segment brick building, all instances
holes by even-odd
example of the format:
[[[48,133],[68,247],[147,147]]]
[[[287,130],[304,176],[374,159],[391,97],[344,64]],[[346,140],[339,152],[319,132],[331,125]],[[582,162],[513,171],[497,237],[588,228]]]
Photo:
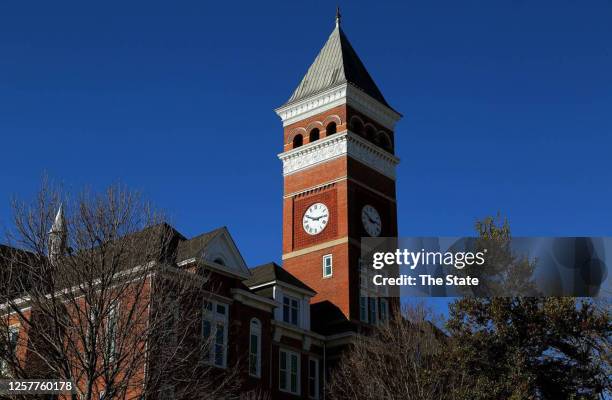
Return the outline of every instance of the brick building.
[[[207,269],[219,286],[212,299],[205,302],[202,314],[202,331],[210,333],[214,326],[218,341],[210,353],[210,363],[221,370],[240,360],[247,360],[242,383],[245,389],[260,388],[270,393],[273,399],[325,399],[324,387],[327,374],[352,336],[388,318],[392,309],[391,299],[370,296],[362,284],[365,278],[360,260],[360,238],[370,236],[397,237],[395,167],[399,161],[395,154],[394,125],[402,116],[390,107],[343,32],[338,14],[335,27],[306,74],[287,102],[276,110],[283,123],[283,150],[280,154],[284,179],[283,212],[282,266],[272,263],[252,268],[247,266],[227,229],[223,227],[188,240],[171,226],[165,226],[173,238],[164,261],[181,270]],[[28,340],[28,334],[15,320],[12,341]],[[175,388],[169,387],[162,397],[173,398]],[[144,365],[143,374],[153,366]]]

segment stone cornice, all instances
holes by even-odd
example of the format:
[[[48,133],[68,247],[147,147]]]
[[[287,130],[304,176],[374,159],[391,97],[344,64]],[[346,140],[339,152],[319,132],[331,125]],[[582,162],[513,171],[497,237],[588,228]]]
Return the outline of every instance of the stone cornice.
[[[348,85],[347,92],[348,105],[354,108],[362,113],[378,122],[390,130],[394,130],[395,124],[403,116],[391,108],[390,108],[382,104],[361,90],[352,85]]]
[[[398,158],[375,145],[348,131],[342,133],[338,133],[320,140],[286,152],[277,155],[283,164],[283,175],[286,176],[337,158],[345,156],[348,156],[370,167],[391,179],[395,179],[395,167],[400,162]]]
[[[283,126],[289,125],[337,106],[346,103],[347,85],[346,83],[316,94],[305,99],[292,103],[286,104],[274,110],[283,122]]]
[[[401,114],[382,104],[354,86],[346,83],[344,83],[299,101],[281,106],[275,110],[283,122],[283,126],[287,126],[318,114],[343,104],[347,104],[380,123],[388,129],[393,130],[396,122],[401,118]]]

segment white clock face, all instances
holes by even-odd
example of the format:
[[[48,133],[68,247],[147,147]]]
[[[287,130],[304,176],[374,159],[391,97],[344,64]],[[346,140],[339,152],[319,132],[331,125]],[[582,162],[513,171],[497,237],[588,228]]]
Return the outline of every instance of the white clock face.
[[[303,219],[303,230],[310,235],[315,235],[319,233],[324,229],[328,222],[329,218],[329,213],[328,209],[326,205],[322,203],[315,203],[308,208],[304,214]]]
[[[377,210],[373,206],[369,205],[365,205],[362,210],[361,217],[364,228],[369,235],[373,237],[377,237],[380,235],[382,226],[380,216]]]

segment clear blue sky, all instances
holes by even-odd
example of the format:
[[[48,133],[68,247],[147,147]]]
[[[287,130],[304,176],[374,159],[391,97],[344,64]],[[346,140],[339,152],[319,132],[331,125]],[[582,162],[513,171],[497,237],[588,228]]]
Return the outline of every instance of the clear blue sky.
[[[103,2],[5,2],[0,2],[0,171],[0,225],[9,223],[9,197],[31,198],[44,171],[73,191],[87,184],[99,188],[119,181],[140,191],[172,217],[173,224],[188,237],[227,224],[249,265],[280,259],[282,188],[281,165],[276,155],[282,148],[282,126],[273,109],[285,102],[333,28],[336,2]],[[612,1],[450,1],[341,2],[344,30],[391,105],[405,116],[397,127],[399,228],[402,236],[471,234],[475,219],[500,211],[508,216],[515,235],[612,235]]]

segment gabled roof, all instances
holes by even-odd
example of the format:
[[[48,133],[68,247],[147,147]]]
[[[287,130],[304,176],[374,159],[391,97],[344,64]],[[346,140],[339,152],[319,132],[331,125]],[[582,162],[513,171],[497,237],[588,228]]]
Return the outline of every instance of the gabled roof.
[[[24,268],[22,263],[28,266],[36,264],[36,255],[28,251],[6,245],[0,244],[0,303],[5,302],[8,297],[16,297],[21,295],[28,291],[34,283],[36,278],[41,277],[40,273],[29,268]]]
[[[177,256],[176,259],[177,263],[181,263],[192,260],[197,260],[204,261],[210,264],[209,266],[234,274],[244,279],[250,277],[250,272],[241,254],[229,232],[227,227],[222,227],[187,240],[183,241],[178,244]]]
[[[226,228],[221,227],[205,233],[204,233],[190,239],[182,241],[178,244],[177,256],[176,258],[177,262],[182,262],[181,261],[199,256],[201,252],[206,246],[206,245]]]
[[[263,285],[267,283],[275,282],[282,282],[293,286],[316,294],[316,291],[311,288],[287,271],[275,263],[267,263],[251,269],[252,276],[243,282],[247,287],[251,288]]]
[[[287,104],[303,99],[317,93],[344,83],[348,83],[360,89],[381,103],[390,108],[384,97],[355,51],[338,23],[300,83],[288,101]]]

